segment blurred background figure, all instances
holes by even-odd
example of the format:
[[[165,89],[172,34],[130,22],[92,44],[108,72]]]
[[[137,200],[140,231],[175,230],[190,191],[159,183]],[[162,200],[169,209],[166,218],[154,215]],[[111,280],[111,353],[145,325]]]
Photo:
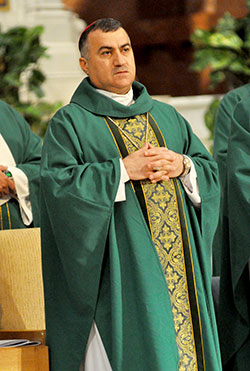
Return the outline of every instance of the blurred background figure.
[[[228,185],[227,180],[227,176],[228,160],[227,156],[228,152],[228,143],[231,127],[232,115],[237,104],[245,97],[250,94],[250,84],[246,84],[236,89],[234,89],[227,93],[221,101],[218,110],[216,117],[213,151],[213,155],[218,165],[221,185],[221,203],[219,223],[214,243],[213,256],[213,276],[220,276],[220,270],[222,262],[221,259],[221,251],[223,247],[227,248],[229,243],[228,214],[228,210],[229,204],[227,188]]]
[[[227,232],[226,237],[223,243],[220,273],[221,278],[219,304],[218,324],[223,364],[223,370],[227,371],[250,370],[250,292],[249,269],[250,250],[249,235],[250,213],[250,200],[249,196],[250,182],[250,109],[250,99],[249,84],[244,89],[236,91],[231,96],[235,95],[234,100],[239,99],[239,93],[248,90],[248,92],[237,105],[231,116],[230,130],[227,130],[228,134],[228,144],[226,148],[227,156],[227,161],[226,174],[224,183],[227,190],[223,199],[223,204],[226,205],[226,224]]]
[[[39,225],[39,209],[38,204],[39,182],[40,163],[42,142],[41,138],[32,132],[29,126],[20,114],[4,102],[0,100],[0,230],[9,229],[30,227]]]

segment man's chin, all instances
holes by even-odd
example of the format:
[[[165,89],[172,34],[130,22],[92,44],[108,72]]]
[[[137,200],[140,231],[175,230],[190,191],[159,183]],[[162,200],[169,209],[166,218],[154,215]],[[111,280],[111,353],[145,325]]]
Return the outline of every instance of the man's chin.
[[[113,84],[114,89],[118,90],[123,92],[118,94],[126,94],[130,89],[132,85],[133,81],[130,80],[132,79],[128,79],[124,77],[125,78],[121,78],[118,80],[116,80],[114,86]]]

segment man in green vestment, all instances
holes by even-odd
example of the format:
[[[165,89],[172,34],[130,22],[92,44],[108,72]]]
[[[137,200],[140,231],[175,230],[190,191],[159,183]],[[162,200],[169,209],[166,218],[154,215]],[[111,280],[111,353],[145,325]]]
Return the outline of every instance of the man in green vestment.
[[[223,370],[228,371],[250,370],[250,292],[249,269],[250,250],[249,237],[250,211],[250,200],[249,196],[250,180],[250,108],[250,93],[249,84],[244,87],[249,90],[237,105],[231,116],[231,120],[230,129],[228,135],[227,158],[226,183],[227,194],[227,229],[228,233],[226,243],[222,248],[221,263],[221,278],[219,304],[218,322],[223,365]]]
[[[222,247],[227,248],[229,243],[228,238],[229,238],[228,223],[228,207],[227,184],[227,170],[228,166],[227,162],[228,144],[229,132],[230,132],[232,116],[234,110],[237,104],[245,97],[250,94],[250,84],[247,84],[232,90],[226,94],[221,101],[219,107],[216,117],[213,150],[213,155],[218,165],[219,171],[219,175],[221,186],[221,203],[219,221],[213,245],[213,276],[220,276]]]
[[[41,171],[41,229],[46,318],[46,337],[50,351],[51,371],[89,371],[191,371],[196,370],[221,371],[221,364],[211,289],[211,244],[218,219],[219,189],[216,164],[183,117],[171,106],[152,99],[143,85],[135,81],[135,64],[130,39],[118,21],[109,18],[96,21],[84,30],[79,41],[81,67],[88,76],[80,83],[69,104],[58,111],[50,123],[44,142]]]
[[[25,228],[39,225],[40,220],[39,201],[40,167],[42,144],[41,138],[32,132],[28,124],[20,114],[9,105],[0,100],[0,196],[0,230],[6,229]]]

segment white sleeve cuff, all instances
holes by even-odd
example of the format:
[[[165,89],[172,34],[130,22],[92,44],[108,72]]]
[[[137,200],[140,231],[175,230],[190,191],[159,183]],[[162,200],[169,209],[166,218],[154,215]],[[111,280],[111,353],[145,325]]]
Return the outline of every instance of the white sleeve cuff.
[[[33,220],[32,210],[31,206],[29,190],[29,184],[28,179],[25,173],[20,169],[16,167],[10,166],[8,166],[8,169],[11,173],[13,177],[15,184],[17,195],[16,199],[19,203],[20,211],[22,219],[25,225],[30,225]]]
[[[191,159],[189,158],[191,162],[191,167],[190,171],[187,175],[179,177],[183,185],[185,191],[195,207],[199,208],[201,204],[201,200],[197,181],[197,175],[195,167]]]
[[[120,157],[120,174],[121,174],[120,178],[120,182],[118,188],[115,200],[115,202],[119,202],[124,201],[126,200],[125,185],[126,182],[129,181],[129,177],[125,168],[124,163],[123,165],[123,161]]]

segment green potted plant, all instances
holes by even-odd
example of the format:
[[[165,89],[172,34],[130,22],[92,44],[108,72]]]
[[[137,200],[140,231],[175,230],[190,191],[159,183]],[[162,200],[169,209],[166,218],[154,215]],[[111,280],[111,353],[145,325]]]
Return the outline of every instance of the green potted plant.
[[[249,11],[244,17],[236,19],[230,13],[226,13],[220,18],[215,26],[208,30],[196,29],[191,36],[191,41],[194,48],[194,54],[193,61],[191,65],[192,70],[199,72],[205,69],[209,68],[210,87],[212,89],[222,82],[226,82],[228,90],[244,85],[250,81],[250,0],[246,0],[246,5]],[[214,129],[214,122],[219,103],[219,99],[215,99],[210,105],[205,115],[205,122],[211,134],[209,139],[213,139]]]
[[[46,78],[39,66],[39,62],[40,58],[48,57],[45,46],[41,46],[40,37],[44,29],[41,25],[30,28],[19,26],[10,29],[5,32],[0,29],[0,98],[10,104],[21,113],[30,125],[33,131],[42,137],[46,130],[50,118],[55,111],[61,106],[61,102],[49,103],[42,99],[43,95],[42,85]],[[20,91],[24,87],[30,92],[32,92],[36,99],[32,101],[22,101]],[[22,79],[25,72],[26,80]]]

